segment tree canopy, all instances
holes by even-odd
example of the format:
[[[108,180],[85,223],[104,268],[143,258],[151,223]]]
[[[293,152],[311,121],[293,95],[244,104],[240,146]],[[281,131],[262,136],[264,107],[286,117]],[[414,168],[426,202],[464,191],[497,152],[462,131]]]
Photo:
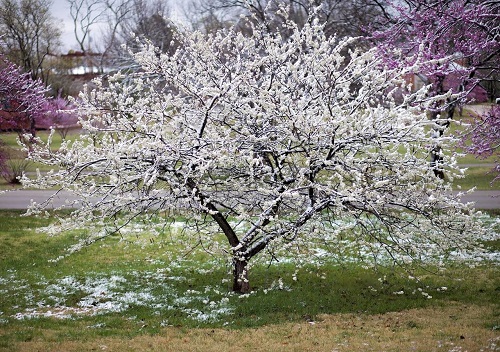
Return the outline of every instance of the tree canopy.
[[[357,41],[326,36],[322,24],[312,18],[302,28],[288,22],[290,36],[285,39],[258,26],[253,28],[251,38],[227,29],[207,36],[199,32],[178,34],[179,47],[173,55],[164,54],[146,41],[141,51],[132,54],[142,70],[99,79],[82,93],[80,106],[81,122],[85,132],[79,140],[64,142],[58,152],[40,142],[30,154],[31,160],[57,166],[61,169],[25,182],[30,187],[55,187],[71,191],[83,198],[78,207],[57,229],[86,226],[89,230],[81,246],[105,238],[139,214],[177,211],[197,225],[192,240],[210,247],[222,233],[227,241],[222,251],[232,258],[235,292],[250,291],[248,271],[252,258],[265,251],[290,250],[299,242],[301,249],[325,240],[332,247],[342,246],[342,239],[347,233],[354,243],[395,254],[394,259],[404,264],[432,253],[473,249],[475,238],[480,232],[473,210],[452,193],[449,180],[437,180],[426,158],[435,139],[431,122],[422,110],[444,97],[429,97],[424,90],[405,94],[404,101],[397,103],[393,96],[405,87],[404,75],[419,69],[420,62],[409,68],[386,69],[373,51],[348,50]],[[462,175],[452,152],[443,156],[443,165],[451,177]],[[440,136],[440,144],[445,151],[452,140]],[[42,204],[32,208],[33,213],[43,208]]]
[[[415,73],[425,84],[429,85],[429,95],[442,95],[448,92],[454,92],[442,101],[438,100],[428,109],[431,119],[445,116],[435,129],[437,135],[442,135],[449,125],[457,107],[470,103],[474,103],[480,95],[485,95],[488,91],[488,98],[493,100],[497,91],[500,74],[500,42],[498,34],[500,29],[500,5],[497,1],[429,0],[412,0],[401,2],[390,2],[386,12],[386,25],[373,33],[372,37],[380,55],[386,64],[392,67],[412,66],[415,61],[425,59],[427,63],[421,66],[419,71]],[[433,164],[437,165],[441,164],[439,143],[435,143],[435,149],[431,159]],[[487,125],[496,119],[495,114],[492,118],[485,117]],[[494,131],[488,140],[495,140],[496,136]],[[436,170],[437,175],[444,177],[442,171]],[[472,147],[469,151],[477,151]],[[477,137],[473,142],[478,143]]]
[[[0,54],[0,125],[3,130],[14,130],[22,133],[28,131],[34,135],[36,123],[44,119],[46,114],[50,109],[48,106],[48,100],[45,95],[47,90],[41,81],[32,79],[30,73],[24,73],[21,68],[12,63]]]
[[[44,66],[49,55],[55,54],[59,48],[60,44],[60,32],[54,19],[51,14],[50,8],[51,4],[50,0],[0,0],[0,52],[12,62],[21,67],[25,72],[29,72],[34,80],[40,79],[47,85],[50,71]]]

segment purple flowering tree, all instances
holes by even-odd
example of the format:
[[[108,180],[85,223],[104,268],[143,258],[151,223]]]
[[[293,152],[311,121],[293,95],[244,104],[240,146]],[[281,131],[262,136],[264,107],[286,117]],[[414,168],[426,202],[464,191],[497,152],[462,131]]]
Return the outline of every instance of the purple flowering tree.
[[[37,80],[32,80],[30,74],[22,72],[21,69],[0,55],[0,130],[5,131],[16,131],[25,144],[30,145],[32,141],[25,138],[25,132],[33,137],[35,136],[37,124],[42,123],[51,109],[48,98],[44,95],[47,90],[41,81]],[[19,183],[19,177],[25,169],[27,165],[27,161],[23,159],[11,158],[11,152],[1,142],[0,147],[0,175],[10,183]]]
[[[446,95],[446,99],[436,102],[429,110],[430,118],[436,121],[435,132],[437,136],[441,136],[453,117],[456,107],[474,100],[480,83],[498,80],[500,56],[500,40],[498,34],[500,30],[500,3],[495,1],[473,0],[407,0],[405,1],[392,1],[391,9],[385,12],[387,23],[385,30],[374,32],[373,37],[381,55],[388,67],[409,66],[426,61],[416,77],[430,87],[429,96]],[[431,154],[431,161],[436,167],[436,175],[444,177],[439,164],[441,160],[441,149],[439,145],[435,145]],[[484,127],[492,120],[486,117]]]
[[[48,91],[41,81],[37,80],[32,80],[29,73],[25,73],[18,67],[0,55],[0,125],[2,130],[16,131],[21,135],[28,132],[34,136],[36,132],[36,124],[44,119],[50,108],[48,104],[48,99],[44,94]]]
[[[76,107],[65,99],[60,96],[59,97],[48,100],[45,105],[47,113],[45,118],[41,122],[39,126],[46,129],[54,129],[61,137],[64,140],[71,129],[79,128],[78,117],[76,113]]]

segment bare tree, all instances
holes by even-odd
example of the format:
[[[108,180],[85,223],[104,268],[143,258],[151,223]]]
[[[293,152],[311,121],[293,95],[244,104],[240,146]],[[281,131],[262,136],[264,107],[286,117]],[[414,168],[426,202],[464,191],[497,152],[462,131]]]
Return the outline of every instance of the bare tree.
[[[285,17],[279,15],[280,8],[284,8],[287,13],[286,19],[291,20],[301,26],[313,15],[325,24],[325,33],[329,36],[334,35],[338,37],[357,36],[364,34],[366,30],[377,26],[378,19],[382,16],[386,1],[382,0],[272,0],[256,0],[252,1],[236,0],[190,0],[187,13],[191,13],[190,19],[196,29],[203,27],[207,33],[214,28],[219,29],[226,26],[228,22],[239,23],[241,15],[265,25],[268,31],[284,30],[282,23]]]
[[[102,57],[100,66],[121,66],[129,63],[128,57],[122,46],[126,45],[131,49],[137,48],[137,39],[146,39],[165,52],[172,51],[171,45],[173,41],[175,29],[168,19],[170,13],[167,2],[160,0],[96,0],[90,3],[85,7],[81,5],[86,0],[71,0],[77,3],[81,18],[85,21],[84,25],[79,25],[75,20],[75,26],[80,26],[80,31],[84,33],[80,39],[81,47],[85,50],[84,38],[88,38],[91,28],[100,28],[100,41],[94,41],[95,50],[101,53]],[[87,13],[93,11],[93,15]]]
[[[111,60],[110,58],[116,50],[123,42],[120,37],[123,33],[122,29],[127,21],[131,18],[134,7],[134,0],[68,0],[70,7],[70,12],[73,22],[73,31],[80,50],[84,55],[92,53],[93,55],[100,54],[100,58],[97,64],[101,71],[108,65]]]
[[[123,42],[120,37],[123,33],[121,30],[124,23],[132,16],[133,6],[133,0],[104,0],[104,5],[106,9],[104,22],[105,20],[106,27],[103,31],[103,40],[101,44],[101,52],[103,55],[103,63],[105,59],[110,63],[114,63],[116,59],[120,55],[117,51],[121,52],[120,47]]]
[[[123,41],[130,47],[134,47],[138,48],[138,39],[143,41],[147,39],[155,46],[159,48],[161,52],[167,52],[171,53],[175,50],[174,37],[176,29],[169,19],[170,15],[170,9],[167,2],[160,0],[155,0],[151,1],[145,0],[134,0],[134,4],[132,14],[128,20],[124,22],[122,31],[123,33]]]
[[[73,22],[73,31],[80,50],[83,52],[92,51],[91,44],[91,30],[104,21],[105,9],[103,0],[67,0],[70,6],[70,12]]]
[[[194,28],[199,29],[207,33],[225,27],[234,26],[242,32],[248,34],[249,26],[249,21],[254,24],[257,23],[264,26],[268,32],[279,31],[283,31],[282,25],[283,17],[278,15],[277,12],[282,5],[290,5],[290,1],[281,1],[257,0],[253,1],[227,0],[211,0],[207,1],[195,0],[191,0],[187,5],[191,13],[190,19]],[[302,25],[304,21],[297,18],[303,13],[294,11],[296,6],[288,7],[287,16],[292,19],[298,24]]]
[[[50,11],[51,0],[0,0],[0,49],[5,56],[10,60],[21,67],[24,71],[29,72],[34,80],[41,79],[46,85],[48,81],[50,70],[44,68],[44,64],[48,55],[56,53],[60,45],[60,32]]]

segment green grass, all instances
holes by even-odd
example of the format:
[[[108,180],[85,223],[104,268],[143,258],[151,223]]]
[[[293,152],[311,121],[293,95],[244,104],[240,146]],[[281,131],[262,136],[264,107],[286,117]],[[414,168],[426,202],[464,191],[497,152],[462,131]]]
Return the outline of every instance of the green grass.
[[[474,187],[478,190],[500,190],[500,181],[493,181],[496,175],[491,168],[487,167],[469,167],[465,173],[466,177],[461,179],[456,179],[453,183],[455,187],[459,186],[464,190],[470,189]]]
[[[253,328],[265,325],[312,320],[323,314],[352,313],[376,314],[418,308],[443,306],[455,302],[480,305],[496,305],[497,319],[500,287],[500,274],[498,266],[486,263],[473,268],[460,264],[449,264],[446,276],[430,276],[427,271],[434,268],[416,269],[423,282],[418,283],[406,279],[400,269],[393,267],[380,267],[377,273],[358,264],[335,265],[331,262],[320,266],[311,265],[299,269],[295,281],[292,275],[297,269],[293,264],[284,262],[269,266],[265,262],[254,266],[250,273],[253,292],[245,298],[231,293],[229,269],[224,260],[200,252],[193,258],[184,258],[187,249],[180,243],[169,243],[169,233],[150,241],[147,235],[132,243],[113,237],[95,244],[56,262],[50,260],[65,254],[65,250],[82,234],[78,231],[51,238],[35,230],[54,221],[21,216],[20,212],[0,211],[0,333],[0,348],[8,348],[19,342],[47,338],[48,330],[52,341],[76,340],[81,341],[107,336],[126,338],[147,334],[156,334],[166,326],[174,326],[184,329],[203,327]],[[117,312],[103,311],[96,315],[80,312],[71,318],[59,319],[48,317],[16,319],[15,314],[34,312],[59,312],[69,309],[80,310],[80,302],[91,297],[96,305],[123,300],[125,307]],[[428,299],[418,291],[422,287],[434,298]],[[488,320],[484,324],[498,326],[500,321]],[[498,240],[487,244],[498,251]],[[437,291],[441,286],[447,286],[447,291]],[[393,292],[404,291],[400,296]]]
[[[491,156],[487,158],[481,159],[483,158],[477,158],[477,157],[473,155],[468,154],[466,155],[458,158],[458,163],[462,165],[476,165],[478,166],[495,163],[495,156]]]
[[[466,127],[456,122],[461,121],[469,123],[473,117],[473,115],[468,109],[464,109],[462,116],[458,116],[458,111],[455,115],[455,121],[451,122],[449,130],[445,133],[448,135],[457,136],[461,136],[464,132]],[[485,158],[479,158],[474,155],[467,154],[462,157],[457,158],[460,164],[466,164],[481,165],[495,163],[496,156],[492,156]],[[458,147],[456,151],[463,154],[463,149]],[[468,145],[470,142],[465,143]]]
[[[4,133],[0,133],[0,139],[4,144],[9,157],[12,158],[14,163],[15,163],[25,158],[26,154],[22,152],[21,148],[18,144],[18,137],[17,133],[10,132],[8,133],[2,132]],[[51,170],[55,167],[39,163],[29,162],[24,172],[32,173],[37,171],[46,172]],[[2,178],[0,178],[0,190],[4,190],[20,188],[22,187],[17,184],[11,184]],[[57,150],[60,146],[62,141],[61,137],[58,133],[54,133],[52,141],[52,150]],[[37,137],[41,137],[42,141],[47,142],[49,134],[48,131],[37,131]],[[68,135],[67,139],[72,139],[76,137],[75,132],[73,132]]]
[[[18,141],[18,134],[13,132],[4,132],[0,134],[0,138],[7,147],[18,149],[19,148]],[[60,135],[58,133],[54,133],[52,140],[52,150],[56,150],[60,148],[62,140]],[[50,132],[48,131],[37,131],[36,136],[38,137],[45,143],[47,142]],[[76,136],[72,133],[70,133],[67,138],[72,139]]]
[[[25,153],[21,152],[21,148],[17,143],[18,137],[17,133],[0,133],[0,139],[5,145],[11,158],[18,159],[25,158]],[[36,163],[31,162],[26,171],[30,172],[34,172],[38,169],[41,171],[49,171],[55,167],[49,166],[44,164]],[[57,133],[53,134],[51,148],[54,151],[58,150],[61,146],[62,140],[61,136]],[[38,137],[45,143],[47,142],[49,135],[49,131],[38,131],[36,135]],[[74,140],[79,135],[75,134],[78,132],[71,132],[67,137],[68,140]]]

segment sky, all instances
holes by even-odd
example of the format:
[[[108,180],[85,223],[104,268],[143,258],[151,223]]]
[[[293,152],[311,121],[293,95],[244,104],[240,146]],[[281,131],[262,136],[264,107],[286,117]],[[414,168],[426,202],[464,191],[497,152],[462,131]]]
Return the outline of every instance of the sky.
[[[64,51],[76,48],[76,41],[74,38],[71,17],[69,11],[69,5],[66,0],[53,0],[52,9],[52,14],[55,19],[62,33],[62,41],[64,45]]]
[[[78,47],[73,31],[73,25],[72,20],[69,9],[69,4],[67,0],[53,0],[52,8],[52,12],[53,16],[56,20],[57,25],[58,24],[62,34],[61,38],[63,45],[62,52],[66,52],[71,49],[76,50]],[[176,17],[181,18],[180,5],[183,0],[169,0],[168,2],[173,5],[172,14],[175,20]]]

